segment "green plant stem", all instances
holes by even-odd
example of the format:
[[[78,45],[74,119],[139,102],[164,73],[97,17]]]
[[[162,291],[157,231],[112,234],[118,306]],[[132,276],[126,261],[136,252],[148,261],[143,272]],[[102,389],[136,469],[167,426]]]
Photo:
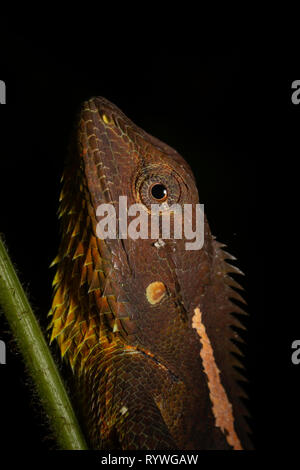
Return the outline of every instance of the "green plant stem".
[[[45,410],[49,418],[50,424],[56,437],[59,447],[66,450],[83,450],[88,448],[79,426],[61,378],[37,320],[33,312],[0,236],[0,306],[4,312],[16,339],[28,370],[32,377]]]

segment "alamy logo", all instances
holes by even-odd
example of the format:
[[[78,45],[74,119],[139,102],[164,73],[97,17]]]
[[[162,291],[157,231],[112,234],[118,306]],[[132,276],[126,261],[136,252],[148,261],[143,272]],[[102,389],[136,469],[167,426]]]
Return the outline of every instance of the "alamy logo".
[[[96,213],[98,220],[96,231],[98,238],[103,239],[125,239],[130,238],[134,240],[141,239],[156,239],[160,247],[164,245],[163,240],[172,238],[177,239],[193,240],[195,241],[185,242],[185,250],[199,250],[203,247],[204,241],[204,204],[174,204],[169,206],[167,203],[157,204],[151,204],[151,208],[147,208],[142,204],[138,203],[127,206],[127,196],[120,196],[118,204],[118,215],[117,217],[115,206],[111,203],[100,204],[97,208]],[[128,221],[128,217],[134,217],[132,220]]]
[[[6,346],[4,342],[5,341],[0,340],[0,364],[6,364]]]
[[[6,86],[4,81],[0,80],[0,104],[6,104]]]
[[[300,362],[300,340],[294,340],[291,347],[295,350],[292,354],[291,358],[292,362],[294,365],[298,365]]]
[[[300,102],[300,80],[296,80],[292,82],[291,88],[294,90],[291,96],[291,100],[294,105],[298,105]]]

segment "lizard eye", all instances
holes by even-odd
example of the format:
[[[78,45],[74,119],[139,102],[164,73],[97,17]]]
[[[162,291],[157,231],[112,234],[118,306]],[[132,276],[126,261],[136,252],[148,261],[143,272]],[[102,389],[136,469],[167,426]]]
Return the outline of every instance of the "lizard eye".
[[[151,194],[153,198],[160,202],[162,202],[166,200],[168,196],[168,192],[166,186],[163,184],[159,183],[155,183],[154,185],[153,183],[151,190]]]
[[[179,201],[181,193],[179,181],[173,173],[167,173],[162,171],[160,174],[154,174],[154,172],[146,175],[142,175],[136,182],[136,192],[139,201],[149,209],[151,209],[151,204],[158,204],[165,203],[169,206]]]

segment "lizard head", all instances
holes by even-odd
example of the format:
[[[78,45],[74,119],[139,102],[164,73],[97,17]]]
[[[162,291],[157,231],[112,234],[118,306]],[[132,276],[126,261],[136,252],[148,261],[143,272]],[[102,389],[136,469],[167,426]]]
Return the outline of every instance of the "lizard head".
[[[81,166],[91,207],[90,211],[93,224],[93,232],[97,237],[98,207],[102,204],[114,205],[118,226],[120,222],[120,197],[126,197],[127,208],[135,204],[140,204],[141,223],[147,220],[146,238],[133,239],[129,235],[125,238],[108,238],[103,242],[110,253],[108,258],[110,266],[104,275],[122,311],[114,311],[117,322],[114,330],[125,339],[127,344],[148,352],[172,371],[187,366],[191,360],[190,354],[184,350],[184,341],[190,332],[189,348],[193,337],[199,354],[199,341],[191,327],[194,308],[198,305],[205,286],[209,282],[210,260],[209,247],[210,235],[205,250],[186,250],[184,232],[182,238],[176,239],[171,236],[167,239],[151,237],[151,222],[152,208],[160,204],[171,206],[175,204],[183,208],[184,204],[195,204],[199,202],[198,193],[193,174],[188,164],[176,151],[145,132],[128,119],[119,109],[103,98],[95,98],[85,104],[79,126],[78,152],[81,157]]]
[[[62,219],[62,241],[56,262],[59,266],[54,281],[55,291],[51,313],[52,340],[57,339],[63,356],[67,357],[73,369],[80,374],[87,369],[92,370],[107,354],[123,352],[141,354],[145,362],[171,380],[175,395],[189,395],[191,405],[187,421],[195,413],[199,414],[199,421],[207,412],[205,408],[216,409],[209,384],[216,388],[217,383],[210,384],[221,369],[223,390],[227,391],[228,400],[233,402],[235,394],[239,394],[233,353],[237,350],[231,340],[236,335],[230,327],[238,322],[231,314],[240,310],[230,299],[242,299],[233,288],[239,286],[227,273],[239,271],[226,262],[227,255],[211,234],[207,221],[204,216],[204,242],[200,249],[186,249],[187,240],[183,219],[176,219],[174,212],[164,208],[176,205],[184,211],[184,206],[190,204],[192,208],[189,221],[192,228],[197,225],[196,205],[200,202],[193,174],[188,164],[175,150],[145,132],[128,119],[119,109],[104,98],[98,97],[85,102],[80,111],[75,134],[70,150],[70,156],[64,175],[64,185],[61,196],[60,215]],[[104,204],[112,206],[117,218],[117,230],[120,224],[121,205],[120,198],[125,198],[129,217],[131,205],[139,204],[140,222],[148,220],[146,236],[142,238],[121,237],[118,231],[116,237],[109,238],[99,237],[100,207]],[[169,237],[163,238],[160,231],[154,237],[151,231],[151,215],[156,204],[163,204],[159,217],[161,230],[163,217],[168,211],[174,228]],[[157,400],[166,422],[171,419],[162,393]],[[174,234],[175,226],[182,231],[182,237],[176,238]],[[218,419],[210,410],[210,422]],[[233,412],[242,413],[237,403]],[[238,439],[230,446],[240,446]],[[192,432],[201,433],[196,425]],[[205,358],[211,357],[205,365]],[[208,342],[210,347],[205,351]]]

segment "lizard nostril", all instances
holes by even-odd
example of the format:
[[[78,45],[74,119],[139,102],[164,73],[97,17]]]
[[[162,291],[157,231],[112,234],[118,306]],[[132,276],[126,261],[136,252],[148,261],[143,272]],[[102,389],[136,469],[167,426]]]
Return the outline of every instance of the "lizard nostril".
[[[111,119],[110,118],[107,114],[103,113],[102,113],[101,117],[105,124],[109,124],[111,123]]]
[[[167,291],[166,290],[166,286],[161,282],[157,281],[149,284],[146,289],[146,297],[150,304],[154,305],[161,301],[165,296]]]

